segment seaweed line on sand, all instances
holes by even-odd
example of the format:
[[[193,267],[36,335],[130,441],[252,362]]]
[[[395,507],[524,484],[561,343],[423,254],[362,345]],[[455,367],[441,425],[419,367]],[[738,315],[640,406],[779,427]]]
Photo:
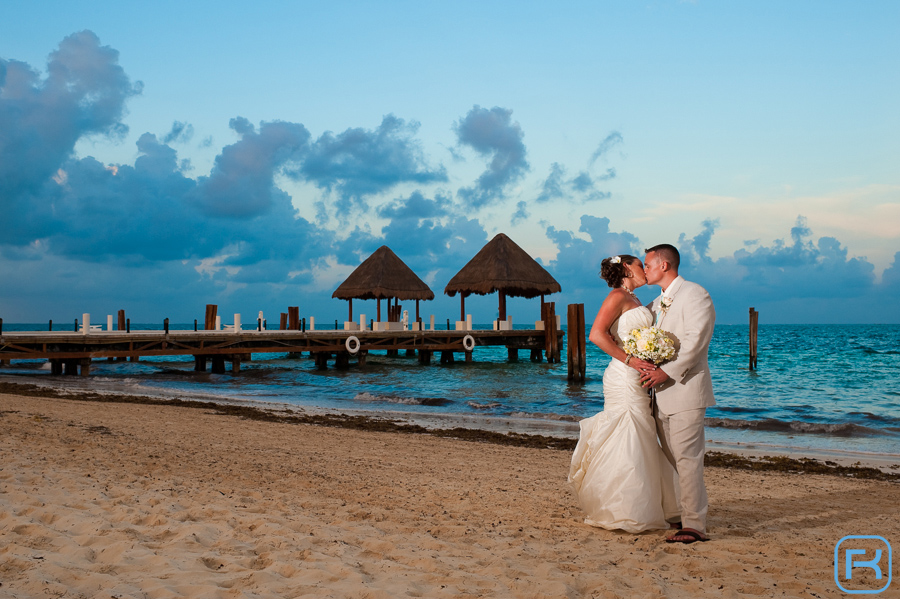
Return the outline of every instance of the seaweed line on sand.
[[[576,439],[510,432],[504,433],[459,427],[448,429],[430,429],[419,425],[378,417],[342,414],[300,414],[289,411],[279,411],[242,405],[223,404],[205,401],[174,399],[168,400],[135,395],[86,392],[71,392],[37,385],[0,382],[0,393],[24,396],[53,398],[65,400],[169,406],[209,410],[216,414],[239,417],[256,421],[324,426],[366,431],[417,434],[510,446],[572,451],[577,443]],[[823,462],[809,458],[794,459],[783,456],[771,456],[753,457],[713,451],[708,451],[704,462],[708,466],[746,470],[803,474],[821,474],[862,479],[900,482],[900,473],[888,473],[876,468],[859,465],[843,466],[830,461]]]

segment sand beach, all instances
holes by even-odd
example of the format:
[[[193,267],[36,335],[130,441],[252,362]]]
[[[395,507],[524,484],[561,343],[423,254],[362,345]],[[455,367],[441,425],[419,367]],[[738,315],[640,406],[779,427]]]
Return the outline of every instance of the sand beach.
[[[897,481],[862,480],[845,476],[751,471],[737,468],[708,467],[707,480],[711,502],[708,543],[666,545],[663,531],[634,535],[587,527],[565,481],[571,452],[564,448],[521,447],[443,437],[260,420],[193,407],[76,401],[64,398],[2,394],[0,398],[0,597],[54,597],[132,598],[355,597],[839,597],[833,574],[834,543],[849,534],[878,534],[900,545],[900,485]]]

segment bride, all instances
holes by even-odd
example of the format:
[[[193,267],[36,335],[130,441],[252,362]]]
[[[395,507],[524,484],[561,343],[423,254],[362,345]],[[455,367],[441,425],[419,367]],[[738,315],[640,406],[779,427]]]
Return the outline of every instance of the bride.
[[[620,255],[602,260],[600,276],[613,288],[604,301],[591,328],[590,340],[613,358],[603,376],[604,410],[580,422],[580,437],[572,458],[568,480],[575,490],[580,505],[586,514],[585,523],[610,530],[619,529],[634,533],[654,529],[677,528],[680,515],[675,488],[675,472],[660,448],[648,393],[641,385],[640,369],[655,369],[656,365],[627,354],[622,348],[622,338],[635,328],[651,326],[654,319],[649,309],[641,304],[633,291],[647,282],[640,259],[629,255]]]

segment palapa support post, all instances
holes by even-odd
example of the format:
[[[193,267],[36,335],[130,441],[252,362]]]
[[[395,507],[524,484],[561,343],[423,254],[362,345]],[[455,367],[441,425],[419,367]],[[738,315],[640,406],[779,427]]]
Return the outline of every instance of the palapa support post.
[[[758,319],[759,313],[752,306],[749,310],[749,370],[752,371],[757,368],[757,362],[758,346],[757,342],[758,324]]]
[[[217,305],[213,304],[207,304],[206,308],[204,330],[214,330],[216,321],[217,311]]]
[[[460,293],[461,306],[460,310],[460,318],[461,322],[466,320],[465,305],[465,295],[464,293]],[[449,326],[448,324],[448,328],[449,330]]]
[[[349,307],[349,316],[348,321],[353,323],[354,319],[353,304],[353,300],[351,297],[348,301]]]
[[[507,317],[506,294],[501,290],[499,293],[499,305],[498,309],[500,321],[506,321]]]
[[[279,330],[287,330],[288,328],[288,314],[286,313],[280,313],[280,317]]]
[[[586,370],[586,345],[584,311],[584,304],[568,304],[567,327],[568,331],[567,346],[568,368],[568,380],[574,382],[584,382]]]

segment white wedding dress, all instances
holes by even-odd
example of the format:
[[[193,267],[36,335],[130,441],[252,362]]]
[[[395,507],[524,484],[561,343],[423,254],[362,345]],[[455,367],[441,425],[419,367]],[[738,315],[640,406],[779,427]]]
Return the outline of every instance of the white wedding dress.
[[[680,520],[680,513],[676,496],[675,471],[664,455],[657,439],[657,433],[648,393],[641,385],[639,373],[614,358],[603,375],[604,411],[580,422],[580,437],[572,458],[568,480],[575,490],[580,505],[586,514],[585,523],[610,530],[619,529],[634,533],[647,530],[668,528],[667,519]],[[610,328],[619,347],[623,335],[638,327],[652,326],[652,313],[645,306],[626,311]]]

